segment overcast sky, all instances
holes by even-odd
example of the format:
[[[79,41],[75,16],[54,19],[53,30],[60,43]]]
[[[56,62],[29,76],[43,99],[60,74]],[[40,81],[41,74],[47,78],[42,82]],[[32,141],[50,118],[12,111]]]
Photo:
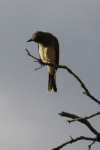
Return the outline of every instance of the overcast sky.
[[[50,150],[70,140],[70,135],[74,138],[80,136],[95,137],[95,135],[84,125],[78,122],[76,122],[69,124],[65,121],[69,119],[61,117],[57,114],[63,111],[75,114],[81,117],[88,116],[100,111],[100,106],[92,100],[83,94],[84,91],[74,77],[65,70],[63,69],[57,69],[56,79],[58,91],[56,94],[53,90],[51,92],[47,93],[48,83],[48,71],[46,66],[39,70],[35,71],[40,65],[27,55],[26,48],[30,51],[31,54],[38,58],[38,46],[35,42],[26,43],[31,37],[34,32],[39,31],[50,32],[58,38],[60,46],[60,65],[67,65],[84,83],[92,95],[99,99],[100,97],[100,0],[34,0],[1,0],[0,3],[0,150]],[[92,141],[79,141],[76,143],[70,144],[64,147],[63,150],[81,150],[88,150],[88,146]],[[100,133],[100,116],[98,116],[89,120],[95,129]],[[100,149],[100,144],[97,143],[92,146],[91,150],[96,150]]]

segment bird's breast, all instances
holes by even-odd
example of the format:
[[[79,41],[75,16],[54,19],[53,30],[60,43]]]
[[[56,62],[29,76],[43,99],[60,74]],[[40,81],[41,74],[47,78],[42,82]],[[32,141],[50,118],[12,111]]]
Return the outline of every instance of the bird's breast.
[[[55,50],[53,46],[45,47],[40,44],[39,45],[39,54],[42,61],[46,63],[55,63]]]

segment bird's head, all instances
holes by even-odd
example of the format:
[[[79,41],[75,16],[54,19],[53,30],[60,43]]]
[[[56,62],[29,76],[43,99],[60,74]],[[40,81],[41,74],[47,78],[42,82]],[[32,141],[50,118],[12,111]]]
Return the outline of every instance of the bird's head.
[[[33,34],[32,38],[27,41],[28,42],[29,42],[33,41],[37,43],[41,43],[42,45],[43,41],[44,43],[45,33],[41,31],[37,31],[37,32]]]

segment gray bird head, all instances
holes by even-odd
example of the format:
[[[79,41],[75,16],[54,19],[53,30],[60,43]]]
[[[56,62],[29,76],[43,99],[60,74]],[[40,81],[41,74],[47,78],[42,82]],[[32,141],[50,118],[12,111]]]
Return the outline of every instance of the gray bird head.
[[[27,41],[28,42],[29,42],[33,41],[37,43],[41,43],[41,45],[44,41],[45,37],[45,33],[41,31],[37,31],[37,32],[33,34],[32,38]]]

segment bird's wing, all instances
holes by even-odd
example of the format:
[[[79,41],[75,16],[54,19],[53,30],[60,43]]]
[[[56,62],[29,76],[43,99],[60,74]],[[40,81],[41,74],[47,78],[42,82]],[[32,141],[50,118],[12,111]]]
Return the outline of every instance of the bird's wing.
[[[55,56],[55,60],[56,64],[59,64],[59,43],[57,38],[56,37],[54,38],[55,44],[55,52],[56,52]],[[57,69],[56,68],[56,70],[57,70]]]

